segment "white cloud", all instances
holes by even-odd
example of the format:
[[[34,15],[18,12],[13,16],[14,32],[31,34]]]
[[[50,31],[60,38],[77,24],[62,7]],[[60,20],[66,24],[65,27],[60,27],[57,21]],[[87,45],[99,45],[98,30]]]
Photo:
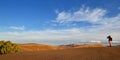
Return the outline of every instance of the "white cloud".
[[[88,31],[89,31],[97,33],[102,31],[102,32],[106,33],[110,33],[108,34],[115,32],[120,32],[119,29],[120,31],[120,13],[119,13],[115,16],[111,17],[107,17],[108,12],[109,13],[107,10],[100,8],[93,8],[95,9],[92,8],[83,6],[83,8],[82,6],[79,10],[71,12],[60,12],[56,14],[58,14],[56,18],[56,21],[60,23],[61,25],[61,23],[65,25],[72,25],[75,23],[71,24],[71,22],[82,22],[80,21],[88,22],[92,24],[98,24],[100,25],[95,25],[89,26],[88,28],[85,26],[80,28],[83,30]]]
[[[92,23],[98,22],[99,21],[103,19],[106,13],[106,10],[98,8],[92,9],[88,8],[90,7],[84,7],[84,6],[79,9],[79,10],[71,12],[58,12],[60,13],[57,12],[58,15],[57,16],[56,21],[62,23],[68,22],[72,22],[76,21],[77,22],[86,21]]]
[[[22,43],[41,43],[43,42],[41,41],[46,41],[42,43],[46,43],[48,42],[48,44],[51,44],[51,40],[52,41],[55,43],[52,43],[53,45],[57,43],[58,44],[69,43],[67,44],[72,43],[87,42],[98,42],[98,43],[102,42],[106,42],[107,40],[106,36],[109,34],[104,31],[93,31],[95,32],[87,31],[83,30],[85,29],[71,28],[73,29],[59,30],[52,30],[36,31],[31,31],[15,32],[0,32],[1,33],[0,35],[0,39],[7,40],[11,40],[15,42]],[[114,41],[120,41],[119,38],[120,40],[120,32],[110,32],[110,33],[112,36]]]
[[[101,41],[89,41],[92,43],[101,43]]]
[[[11,26],[8,28],[15,30],[24,30],[26,28],[23,26]]]
[[[120,41],[113,41],[113,43],[119,43],[120,45]]]

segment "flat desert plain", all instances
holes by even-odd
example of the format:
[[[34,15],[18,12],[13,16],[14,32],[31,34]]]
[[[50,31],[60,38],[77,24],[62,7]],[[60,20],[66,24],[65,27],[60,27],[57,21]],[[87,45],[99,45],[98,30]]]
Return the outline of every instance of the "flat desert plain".
[[[54,46],[50,47],[52,46],[42,45],[41,51],[39,48],[41,45],[38,45],[38,43],[36,48],[38,49],[36,51],[35,48],[36,45],[32,44],[34,45],[29,44],[31,45],[25,45],[27,44],[23,45],[24,44],[20,45],[21,49],[23,49],[21,52],[8,54],[2,55],[0,55],[0,60],[120,60],[120,47],[118,46],[111,47],[107,47],[101,46],[101,48],[99,44],[98,45],[99,47],[93,47],[93,45],[90,45],[89,47],[85,47],[89,45],[81,45],[82,47],[81,49],[80,46],[78,46],[74,48],[68,48],[61,46],[63,47],[52,47]],[[31,47],[32,45],[32,49],[30,49]]]

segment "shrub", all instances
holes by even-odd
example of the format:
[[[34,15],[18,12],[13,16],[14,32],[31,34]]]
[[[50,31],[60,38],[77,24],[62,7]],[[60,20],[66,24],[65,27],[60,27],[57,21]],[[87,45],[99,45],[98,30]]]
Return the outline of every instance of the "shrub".
[[[0,41],[0,45],[1,47],[4,43],[4,41]]]
[[[17,44],[13,43],[10,41],[0,41],[0,54],[4,54],[13,53],[21,51],[20,50],[19,46]]]

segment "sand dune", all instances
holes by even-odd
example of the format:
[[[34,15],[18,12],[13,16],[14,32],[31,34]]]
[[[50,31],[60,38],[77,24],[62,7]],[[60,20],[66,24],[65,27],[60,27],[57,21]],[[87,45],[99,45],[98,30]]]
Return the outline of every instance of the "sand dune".
[[[34,51],[47,50],[59,50],[64,49],[77,48],[83,48],[96,47],[107,47],[101,44],[90,44],[76,45],[71,44],[73,45],[67,45],[57,46],[53,46],[41,44],[19,44],[19,45],[21,49],[21,51]]]
[[[22,52],[23,51],[33,51],[46,50],[56,50],[58,48],[56,46],[52,46],[41,44],[19,44],[19,46]]]

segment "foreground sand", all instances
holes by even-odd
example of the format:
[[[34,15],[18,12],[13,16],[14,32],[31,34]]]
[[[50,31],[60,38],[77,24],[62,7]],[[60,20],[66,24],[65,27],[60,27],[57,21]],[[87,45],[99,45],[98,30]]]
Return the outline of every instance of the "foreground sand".
[[[98,48],[74,48],[70,49],[56,50],[50,50],[36,51],[22,52],[10,54],[4,55],[0,55],[0,60],[120,60],[120,47],[100,47]]]

